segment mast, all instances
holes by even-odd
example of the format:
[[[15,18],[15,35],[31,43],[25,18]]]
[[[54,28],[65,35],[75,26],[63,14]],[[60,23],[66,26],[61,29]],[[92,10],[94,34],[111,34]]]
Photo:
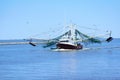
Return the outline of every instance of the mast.
[[[71,40],[75,40],[75,27],[72,23],[70,26],[71,36]]]

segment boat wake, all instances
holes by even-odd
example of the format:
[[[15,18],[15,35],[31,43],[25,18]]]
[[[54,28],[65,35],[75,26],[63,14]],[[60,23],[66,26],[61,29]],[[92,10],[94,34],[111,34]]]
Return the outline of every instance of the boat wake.
[[[91,50],[104,49],[118,49],[116,48],[120,49],[120,46],[106,47],[108,46],[104,47],[96,47],[88,48],[84,48],[79,50],[69,49],[60,49],[54,48],[56,49],[50,49],[53,51],[61,52],[65,52],[78,51],[84,51]]]
[[[120,48],[120,46],[115,46],[111,47],[105,46],[106,47],[102,47],[90,48],[93,49],[115,49]]]
[[[52,51],[65,52],[77,51],[81,51],[90,50],[90,48],[85,48],[77,50],[73,49],[59,49],[55,48],[57,49],[52,49]]]

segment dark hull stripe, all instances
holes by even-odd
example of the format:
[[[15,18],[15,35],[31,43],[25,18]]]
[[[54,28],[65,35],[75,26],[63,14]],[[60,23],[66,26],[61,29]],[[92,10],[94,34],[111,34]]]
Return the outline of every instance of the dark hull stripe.
[[[57,46],[58,49],[82,49],[82,45],[77,46],[66,44],[62,44],[58,43]]]

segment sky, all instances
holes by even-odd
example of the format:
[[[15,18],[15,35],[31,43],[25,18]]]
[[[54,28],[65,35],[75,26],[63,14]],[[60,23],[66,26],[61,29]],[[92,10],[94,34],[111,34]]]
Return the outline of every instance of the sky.
[[[35,36],[37,38],[45,38],[55,34],[57,35],[57,33],[52,30],[54,30],[59,32],[59,30],[62,30],[62,27],[69,24],[73,23],[78,25],[81,26],[90,27],[88,28],[94,29],[95,28],[99,30],[95,32],[97,32],[102,33],[107,30],[111,30],[112,32],[112,36],[115,38],[120,38],[120,0],[0,0],[0,39],[23,39],[30,38]],[[87,33],[87,31],[85,32],[84,30],[84,33]]]

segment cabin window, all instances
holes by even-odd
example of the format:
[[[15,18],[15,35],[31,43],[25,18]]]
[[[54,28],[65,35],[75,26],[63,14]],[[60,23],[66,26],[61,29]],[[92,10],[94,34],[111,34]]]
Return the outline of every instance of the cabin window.
[[[62,42],[70,42],[67,40],[63,40],[65,41],[59,41]]]

